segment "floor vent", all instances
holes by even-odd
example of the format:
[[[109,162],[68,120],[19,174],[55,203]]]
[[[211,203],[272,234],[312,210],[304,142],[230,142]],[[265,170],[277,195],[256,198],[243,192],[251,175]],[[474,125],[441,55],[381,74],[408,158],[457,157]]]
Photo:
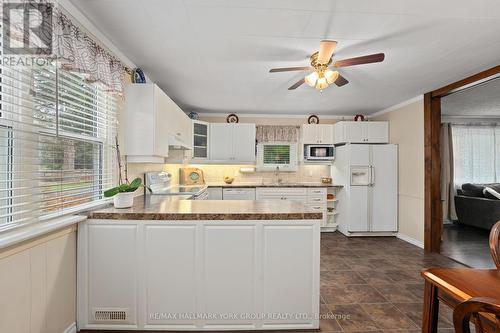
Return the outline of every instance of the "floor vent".
[[[102,309],[93,309],[93,318],[95,322],[124,322],[128,320],[128,309],[104,309],[100,308]]]

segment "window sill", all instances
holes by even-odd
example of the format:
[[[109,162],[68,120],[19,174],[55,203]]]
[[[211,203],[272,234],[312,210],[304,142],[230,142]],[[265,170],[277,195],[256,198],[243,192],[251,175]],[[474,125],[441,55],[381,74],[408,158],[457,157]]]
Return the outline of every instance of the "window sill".
[[[61,217],[43,222],[35,223],[20,227],[4,233],[0,234],[0,249],[3,249],[48,233],[83,221],[87,219],[87,216],[75,215],[69,216]]]

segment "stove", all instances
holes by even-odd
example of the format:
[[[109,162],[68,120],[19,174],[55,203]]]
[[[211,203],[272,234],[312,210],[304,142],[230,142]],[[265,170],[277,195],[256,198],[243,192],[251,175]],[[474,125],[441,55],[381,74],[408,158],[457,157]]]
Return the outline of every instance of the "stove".
[[[206,200],[208,196],[207,186],[203,185],[194,185],[190,186],[182,185],[171,185],[171,174],[167,172],[146,172],[145,175],[145,185],[151,189],[150,194],[153,195],[191,195],[193,200]]]

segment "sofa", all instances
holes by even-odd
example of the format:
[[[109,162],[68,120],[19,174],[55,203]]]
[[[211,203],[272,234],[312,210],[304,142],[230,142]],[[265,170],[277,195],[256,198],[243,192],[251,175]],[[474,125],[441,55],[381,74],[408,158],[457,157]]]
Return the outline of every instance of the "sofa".
[[[455,197],[455,208],[458,219],[458,223],[480,228],[490,230],[495,223],[500,220],[500,199],[493,197],[487,193],[485,198],[484,189],[486,187],[493,188],[496,192],[500,191],[500,184],[472,184],[468,183],[462,185],[461,189],[457,189],[457,194]]]

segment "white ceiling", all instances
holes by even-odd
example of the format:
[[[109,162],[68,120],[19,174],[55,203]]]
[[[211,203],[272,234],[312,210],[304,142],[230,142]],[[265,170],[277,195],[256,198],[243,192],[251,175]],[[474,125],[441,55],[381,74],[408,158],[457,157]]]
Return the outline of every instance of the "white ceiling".
[[[442,116],[449,117],[460,117],[491,118],[500,118],[500,78],[498,78],[470,88],[446,96],[441,99],[441,106]]]
[[[361,113],[367,114],[378,111],[500,63],[500,1],[490,0],[236,0],[71,0],[127,57],[140,67],[184,109],[201,112],[234,113],[347,115]],[[321,39],[332,39],[339,42],[334,60],[385,51],[386,57],[383,63],[362,65],[339,70],[351,83],[341,88],[332,86],[321,93],[305,85],[292,92],[286,89],[302,77],[301,73],[268,73],[269,68],[307,65],[309,55],[317,50]]]

